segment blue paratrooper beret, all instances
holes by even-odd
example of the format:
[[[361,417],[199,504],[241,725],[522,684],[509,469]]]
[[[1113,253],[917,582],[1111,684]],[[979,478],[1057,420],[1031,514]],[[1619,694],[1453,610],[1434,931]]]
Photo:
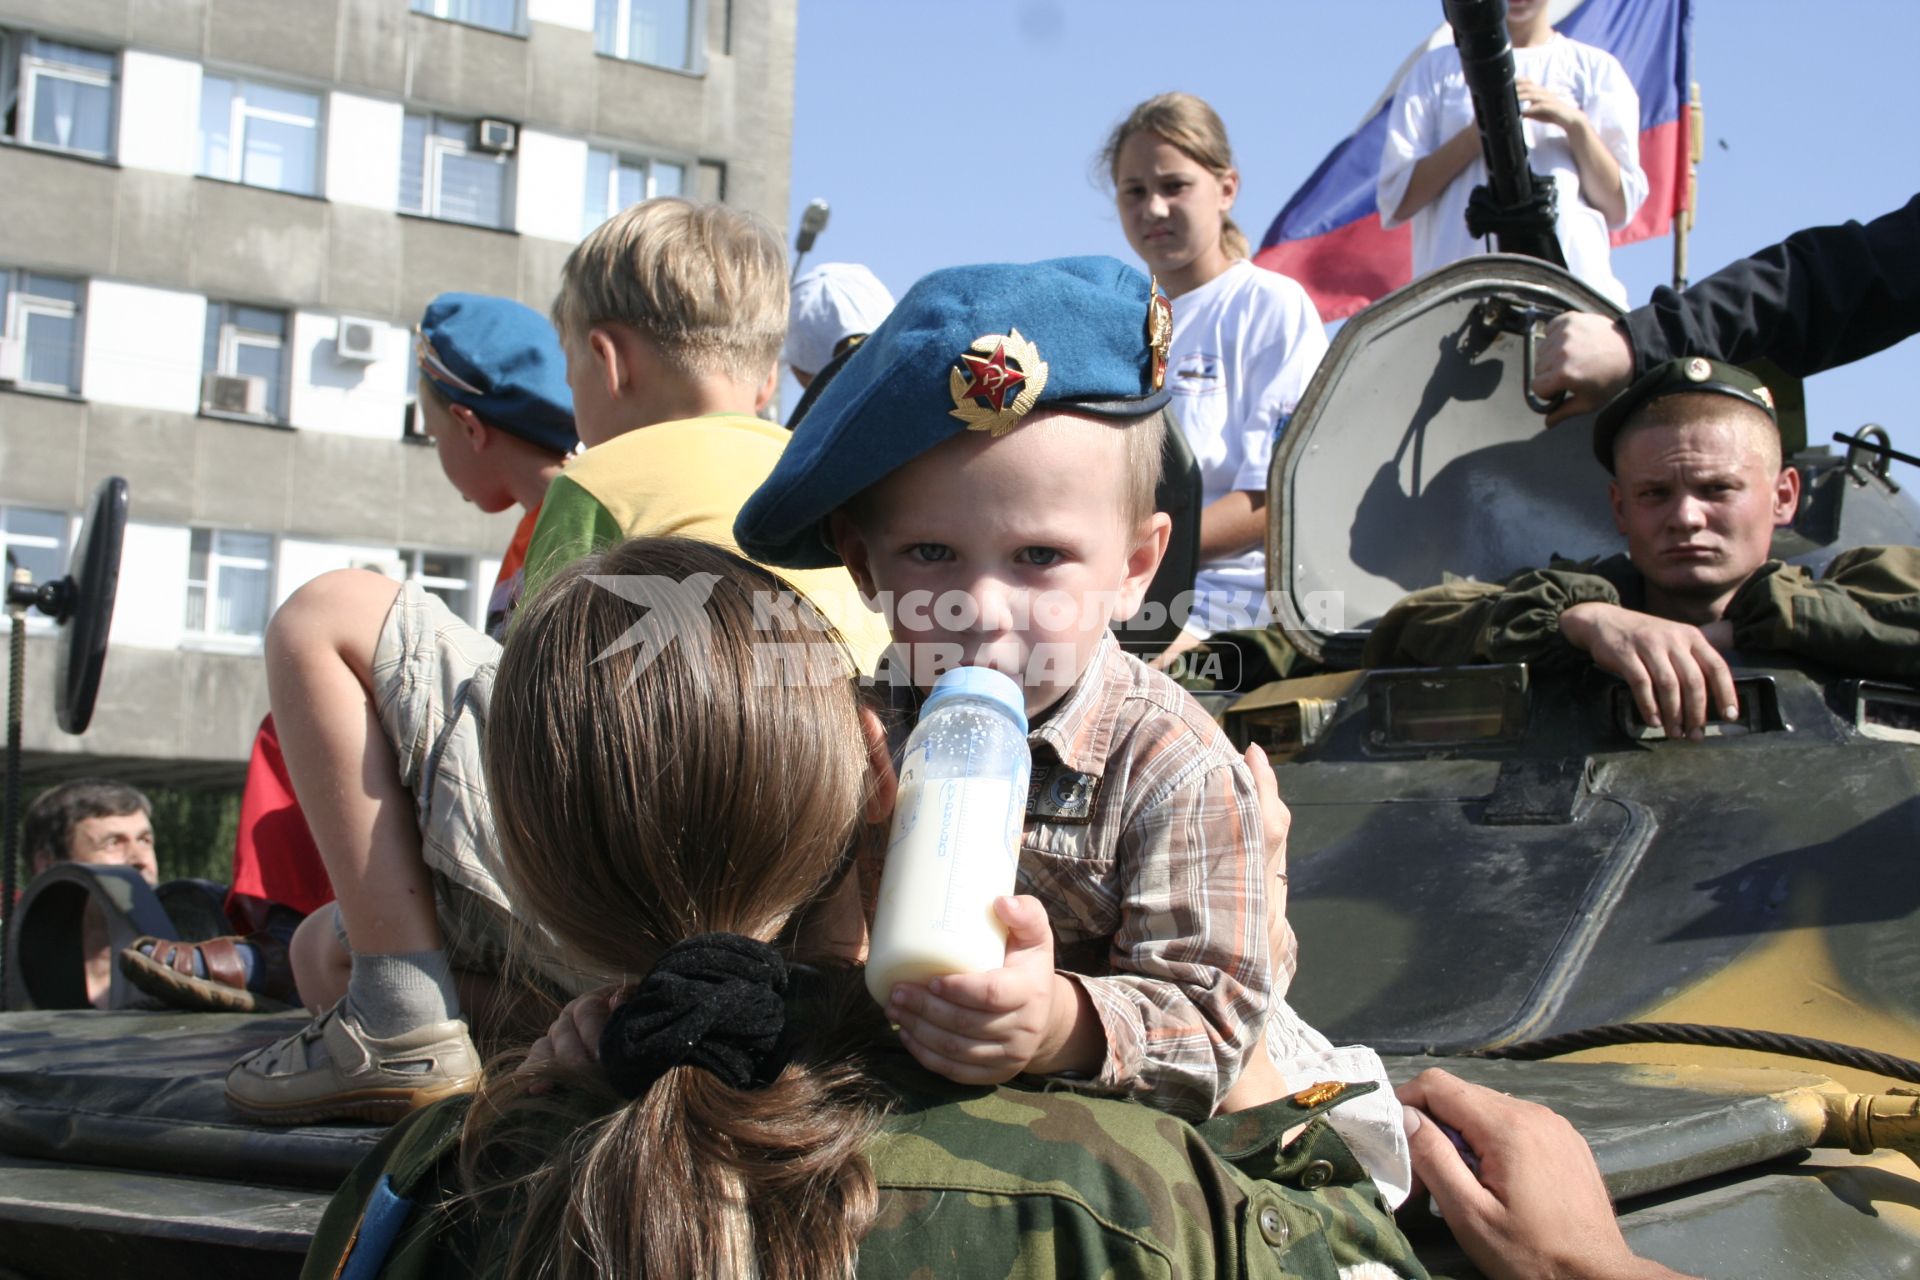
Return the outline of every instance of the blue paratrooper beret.
[[[762,563],[791,568],[826,567],[839,561],[824,535],[825,517],[883,477],[955,434],[969,430],[1005,434],[1032,410],[1064,410],[1112,418],[1144,417],[1166,405],[1165,367],[1172,313],[1146,275],[1110,257],[1087,256],[1038,262],[957,267],[930,273],[911,288],[884,322],[855,350],[799,421],[774,471],[744,506],[734,528],[737,544]]]
[[[451,292],[436,297],[428,306],[416,331],[416,358],[421,373],[449,402],[467,407],[492,426],[559,453],[569,453],[578,446],[570,388],[566,380],[566,358],[549,319],[515,300],[479,294]]]

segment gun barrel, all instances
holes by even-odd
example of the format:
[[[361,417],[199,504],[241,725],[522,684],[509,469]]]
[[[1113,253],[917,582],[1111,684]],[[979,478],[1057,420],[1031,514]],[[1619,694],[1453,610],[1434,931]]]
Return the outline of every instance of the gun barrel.
[[[1532,177],[1527,166],[1527,149],[1515,83],[1516,72],[1506,21],[1506,0],[1445,0],[1445,13],[1453,29],[1462,69],[1475,109],[1490,186],[1496,199],[1503,205],[1519,204],[1532,196]]]
[[[1565,258],[1556,234],[1551,183],[1530,171],[1523,119],[1515,86],[1516,69],[1506,21],[1506,0],[1443,0],[1444,11],[1453,31],[1464,78],[1474,106],[1487,173],[1486,186],[1474,196],[1477,204],[1485,196],[1491,225],[1502,251],[1523,253],[1565,266]],[[1469,227],[1476,235],[1486,233],[1469,217]]]

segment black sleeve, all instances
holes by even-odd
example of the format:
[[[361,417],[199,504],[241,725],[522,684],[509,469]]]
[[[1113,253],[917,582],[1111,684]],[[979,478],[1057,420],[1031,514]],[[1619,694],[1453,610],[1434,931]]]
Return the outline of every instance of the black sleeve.
[[[1792,375],[1803,377],[1866,357],[1920,331],[1920,195],[1903,208],[1869,222],[1809,228],[1718,271],[1681,294],[1665,286],[1657,288],[1650,303],[1629,313],[1626,322],[1638,373],[1666,360],[1697,355],[1741,363],[1765,356]]]

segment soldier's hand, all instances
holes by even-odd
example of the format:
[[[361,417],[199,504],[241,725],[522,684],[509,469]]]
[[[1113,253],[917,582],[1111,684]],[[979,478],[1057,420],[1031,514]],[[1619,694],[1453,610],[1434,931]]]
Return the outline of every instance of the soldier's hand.
[[[1565,392],[1567,400],[1546,416],[1546,425],[1550,427],[1579,414],[1597,411],[1628,384],[1633,370],[1633,354],[1623,327],[1603,316],[1582,312],[1566,312],[1550,320],[1544,328],[1535,356],[1534,393],[1546,400]]]
[[[610,984],[573,999],[557,1015],[546,1033],[534,1042],[519,1070],[524,1073],[539,1073],[548,1067],[579,1068],[598,1062],[601,1037],[609,1016],[625,999],[629,988]],[[534,1086],[536,1092],[545,1091],[539,1086]]]
[[[894,986],[886,1011],[909,1052],[926,1068],[961,1084],[998,1084],[1026,1071],[1046,1072],[1068,1069],[1069,1063],[1061,1060],[1077,1009],[1077,986],[1054,972],[1052,932],[1039,899],[1026,895],[996,899],[995,911],[1008,930],[1004,965],[984,973],[936,977],[924,985],[905,983]]]
[[[1571,644],[1587,652],[1598,666],[1626,680],[1643,719],[1670,737],[1702,738],[1707,720],[1716,711],[1728,721],[1738,717],[1738,701],[1730,669],[1706,633],[1699,627],[1652,616],[1605,603],[1594,602],[1575,605],[1560,614],[1560,631]]]
[[[1480,1162],[1477,1177],[1439,1126],[1425,1123],[1408,1126],[1413,1166],[1468,1258],[1492,1280],[1531,1280],[1552,1276],[1564,1280],[1648,1280],[1675,1275],[1663,1267],[1634,1257],[1619,1230],[1605,1186],[1585,1140],[1566,1120],[1547,1108],[1470,1083],[1432,1068],[1396,1090],[1400,1101],[1457,1131]]]
[[[1292,815],[1280,796],[1277,778],[1263,748],[1256,743],[1247,748],[1244,759],[1253,778],[1261,813],[1266,856],[1268,928],[1271,960],[1274,968],[1276,997],[1284,995],[1297,965],[1297,939],[1287,919],[1288,883],[1288,840]]]

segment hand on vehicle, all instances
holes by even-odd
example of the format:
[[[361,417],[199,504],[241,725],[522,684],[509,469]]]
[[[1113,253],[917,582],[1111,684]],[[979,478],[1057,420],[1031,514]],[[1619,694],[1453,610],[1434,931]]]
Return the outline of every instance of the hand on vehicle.
[[[1571,606],[1560,615],[1560,631],[1570,643],[1588,653],[1596,665],[1626,680],[1643,719],[1672,738],[1684,736],[1698,740],[1715,708],[1723,719],[1732,720],[1738,717],[1738,704],[1732,675],[1723,657],[1701,627],[1659,618],[1598,601]]]
[[[1256,743],[1248,746],[1243,758],[1253,778],[1260,806],[1266,855],[1268,920],[1270,951],[1276,974],[1292,975],[1297,957],[1297,940],[1287,920],[1288,880],[1288,841],[1292,814],[1281,798],[1277,778],[1264,750]],[[1284,995],[1284,986],[1275,994]]]
[[[1531,389],[1544,400],[1565,393],[1568,398],[1545,418],[1549,428],[1575,415],[1597,411],[1628,384],[1633,372],[1633,354],[1622,326],[1603,316],[1582,312],[1567,312],[1553,318],[1545,326],[1535,354],[1535,374]]]
[[[1395,1091],[1402,1102],[1441,1124],[1409,1124],[1409,1141],[1414,1169],[1464,1252],[1490,1280],[1654,1280],[1677,1274],[1633,1255],[1621,1234],[1604,1184],[1584,1138],[1563,1118],[1547,1108],[1464,1081],[1442,1070],[1429,1069]],[[1454,1129],[1480,1162],[1477,1177],[1440,1125]]]
[[[996,899],[993,909],[1008,929],[1004,966],[982,973],[937,977],[924,984],[896,984],[886,1010],[909,1052],[926,1068],[958,1083],[999,1084],[1025,1071],[1060,1069],[1049,1062],[1065,1044],[1066,1028],[1058,1024],[1071,1021],[1077,1001],[1071,982],[1054,972],[1052,932],[1040,900],[1024,895]]]

